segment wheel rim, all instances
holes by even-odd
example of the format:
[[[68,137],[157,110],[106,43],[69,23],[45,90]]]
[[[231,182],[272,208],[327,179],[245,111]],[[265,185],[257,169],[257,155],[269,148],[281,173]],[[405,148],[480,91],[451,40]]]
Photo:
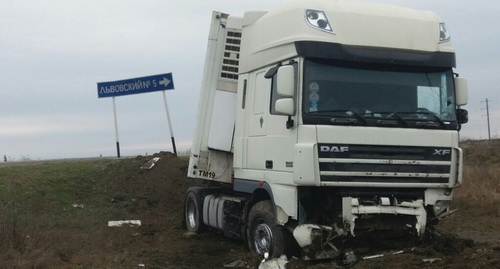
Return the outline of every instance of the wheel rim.
[[[188,204],[187,209],[187,223],[191,229],[194,229],[197,225],[197,210],[195,205],[191,200]]]
[[[254,242],[255,248],[257,252],[258,253],[262,255],[267,252],[269,253],[270,252],[273,240],[273,237],[271,229],[266,223],[261,223],[256,226],[254,233]]]

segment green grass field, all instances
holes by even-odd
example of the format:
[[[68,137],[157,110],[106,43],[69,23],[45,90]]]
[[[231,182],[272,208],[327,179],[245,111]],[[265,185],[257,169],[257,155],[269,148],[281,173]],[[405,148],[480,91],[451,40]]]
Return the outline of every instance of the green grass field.
[[[6,261],[4,268],[13,266],[23,268],[39,264],[52,264],[46,259],[53,259],[52,252],[63,254],[67,246],[60,235],[60,231],[83,230],[91,229],[99,221],[109,208],[96,206],[99,210],[89,211],[74,207],[74,204],[83,206],[96,203],[93,191],[97,174],[105,166],[108,161],[82,161],[50,162],[39,162],[23,165],[1,166],[0,171],[0,265]]]

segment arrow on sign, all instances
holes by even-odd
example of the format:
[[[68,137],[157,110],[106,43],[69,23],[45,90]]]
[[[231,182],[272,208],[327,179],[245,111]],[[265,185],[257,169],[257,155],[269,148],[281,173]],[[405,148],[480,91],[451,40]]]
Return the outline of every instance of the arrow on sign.
[[[168,87],[166,86],[169,85],[171,81],[169,80],[165,77],[163,77],[163,78],[159,83],[160,85],[164,85],[164,87]]]

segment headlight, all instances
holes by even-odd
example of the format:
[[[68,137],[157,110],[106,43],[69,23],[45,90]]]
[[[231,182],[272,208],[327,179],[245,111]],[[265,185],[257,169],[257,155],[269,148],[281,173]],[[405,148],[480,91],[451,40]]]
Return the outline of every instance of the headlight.
[[[442,43],[446,42],[450,40],[450,35],[446,27],[445,23],[440,23],[439,27],[440,31],[440,33],[439,42]]]
[[[308,24],[314,28],[332,33],[333,33],[333,29],[331,26],[325,13],[322,11],[307,9],[305,14]]]

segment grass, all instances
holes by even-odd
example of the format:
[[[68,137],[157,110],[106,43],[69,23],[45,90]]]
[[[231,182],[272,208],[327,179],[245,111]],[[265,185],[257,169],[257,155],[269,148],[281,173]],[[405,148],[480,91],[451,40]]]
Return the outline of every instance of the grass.
[[[464,151],[466,164],[471,165],[476,165],[480,166],[496,164],[500,164],[500,139],[493,140],[468,140],[461,143],[461,146]]]
[[[99,163],[88,161],[80,162],[43,163],[38,165],[4,167],[0,169],[0,200],[11,204],[7,208],[14,209],[19,213],[31,214],[35,217],[43,217],[49,215],[56,217],[69,208],[75,203],[81,203],[85,200],[89,199],[93,183],[95,174],[100,167]]]
[[[98,216],[94,212],[89,218],[89,211],[79,210],[71,204],[85,204],[91,201],[95,176],[105,163],[101,161],[79,161],[77,162],[42,162],[21,166],[17,165],[0,167],[0,267],[33,268],[43,268],[43,264],[55,264],[49,260],[58,257],[64,261],[66,243],[72,238],[61,238],[60,230],[75,230],[88,229]]]
[[[183,178],[186,174],[185,167],[187,162],[163,153],[162,160],[151,172],[139,169],[150,158],[140,157],[133,158],[66,161],[41,161],[24,163],[0,164],[0,268],[133,268],[147,259],[149,268],[163,268],[162,262],[173,258],[165,256],[164,246],[170,243],[172,236],[181,236],[181,220],[177,219],[168,225],[164,225],[168,219],[182,216],[181,206],[188,182],[173,180]],[[106,223],[110,220],[122,220],[125,219],[138,219],[143,222],[140,228],[109,228]],[[137,254],[140,249],[156,249],[162,250],[157,267],[150,254],[141,256]],[[176,245],[172,247],[177,250],[180,246]]]
[[[457,189],[455,199],[462,204],[479,204],[488,205],[500,202],[500,140],[496,139],[491,141],[483,140],[479,141],[469,140],[462,143],[461,146],[464,151],[465,160],[464,167],[464,175],[462,188]]]
[[[457,191],[456,199],[466,200],[472,203],[480,203],[487,204],[500,201],[500,167],[492,165],[465,165],[463,186]]]
[[[112,171],[103,169],[113,164],[119,164],[117,160],[89,160],[48,162],[39,161],[20,165],[0,164],[0,268],[116,268],[117,264],[131,264],[130,260],[142,258],[130,254],[124,244],[134,245],[139,238],[133,235],[138,231],[111,230],[106,227],[107,221],[131,217],[151,215],[150,224],[155,222],[155,218],[165,221],[173,216],[164,197],[182,196],[184,187],[179,184],[191,184],[174,181],[169,188],[160,189],[166,183],[161,176],[153,176],[155,173],[162,175],[167,171],[158,169],[147,172],[121,165],[116,165]],[[496,206],[500,201],[500,140],[487,142],[481,141],[468,141],[461,144],[465,154],[465,161],[463,186],[456,191],[454,203],[462,208],[467,207],[491,205],[491,214],[500,214]],[[147,240],[154,238],[162,243],[173,235],[168,233],[170,228],[163,225],[154,226],[150,232],[148,226],[144,225],[142,232]],[[172,169],[174,178],[180,178],[185,175],[185,171],[176,171],[178,164],[170,163],[161,169]],[[158,259],[163,260],[169,252],[163,251]],[[162,229],[157,238],[154,229]],[[85,208],[73,207],[73,204],[81,205]],[[155,256],[146,252],[145,256]],[[129,182],[125,184],[117,182]]]

